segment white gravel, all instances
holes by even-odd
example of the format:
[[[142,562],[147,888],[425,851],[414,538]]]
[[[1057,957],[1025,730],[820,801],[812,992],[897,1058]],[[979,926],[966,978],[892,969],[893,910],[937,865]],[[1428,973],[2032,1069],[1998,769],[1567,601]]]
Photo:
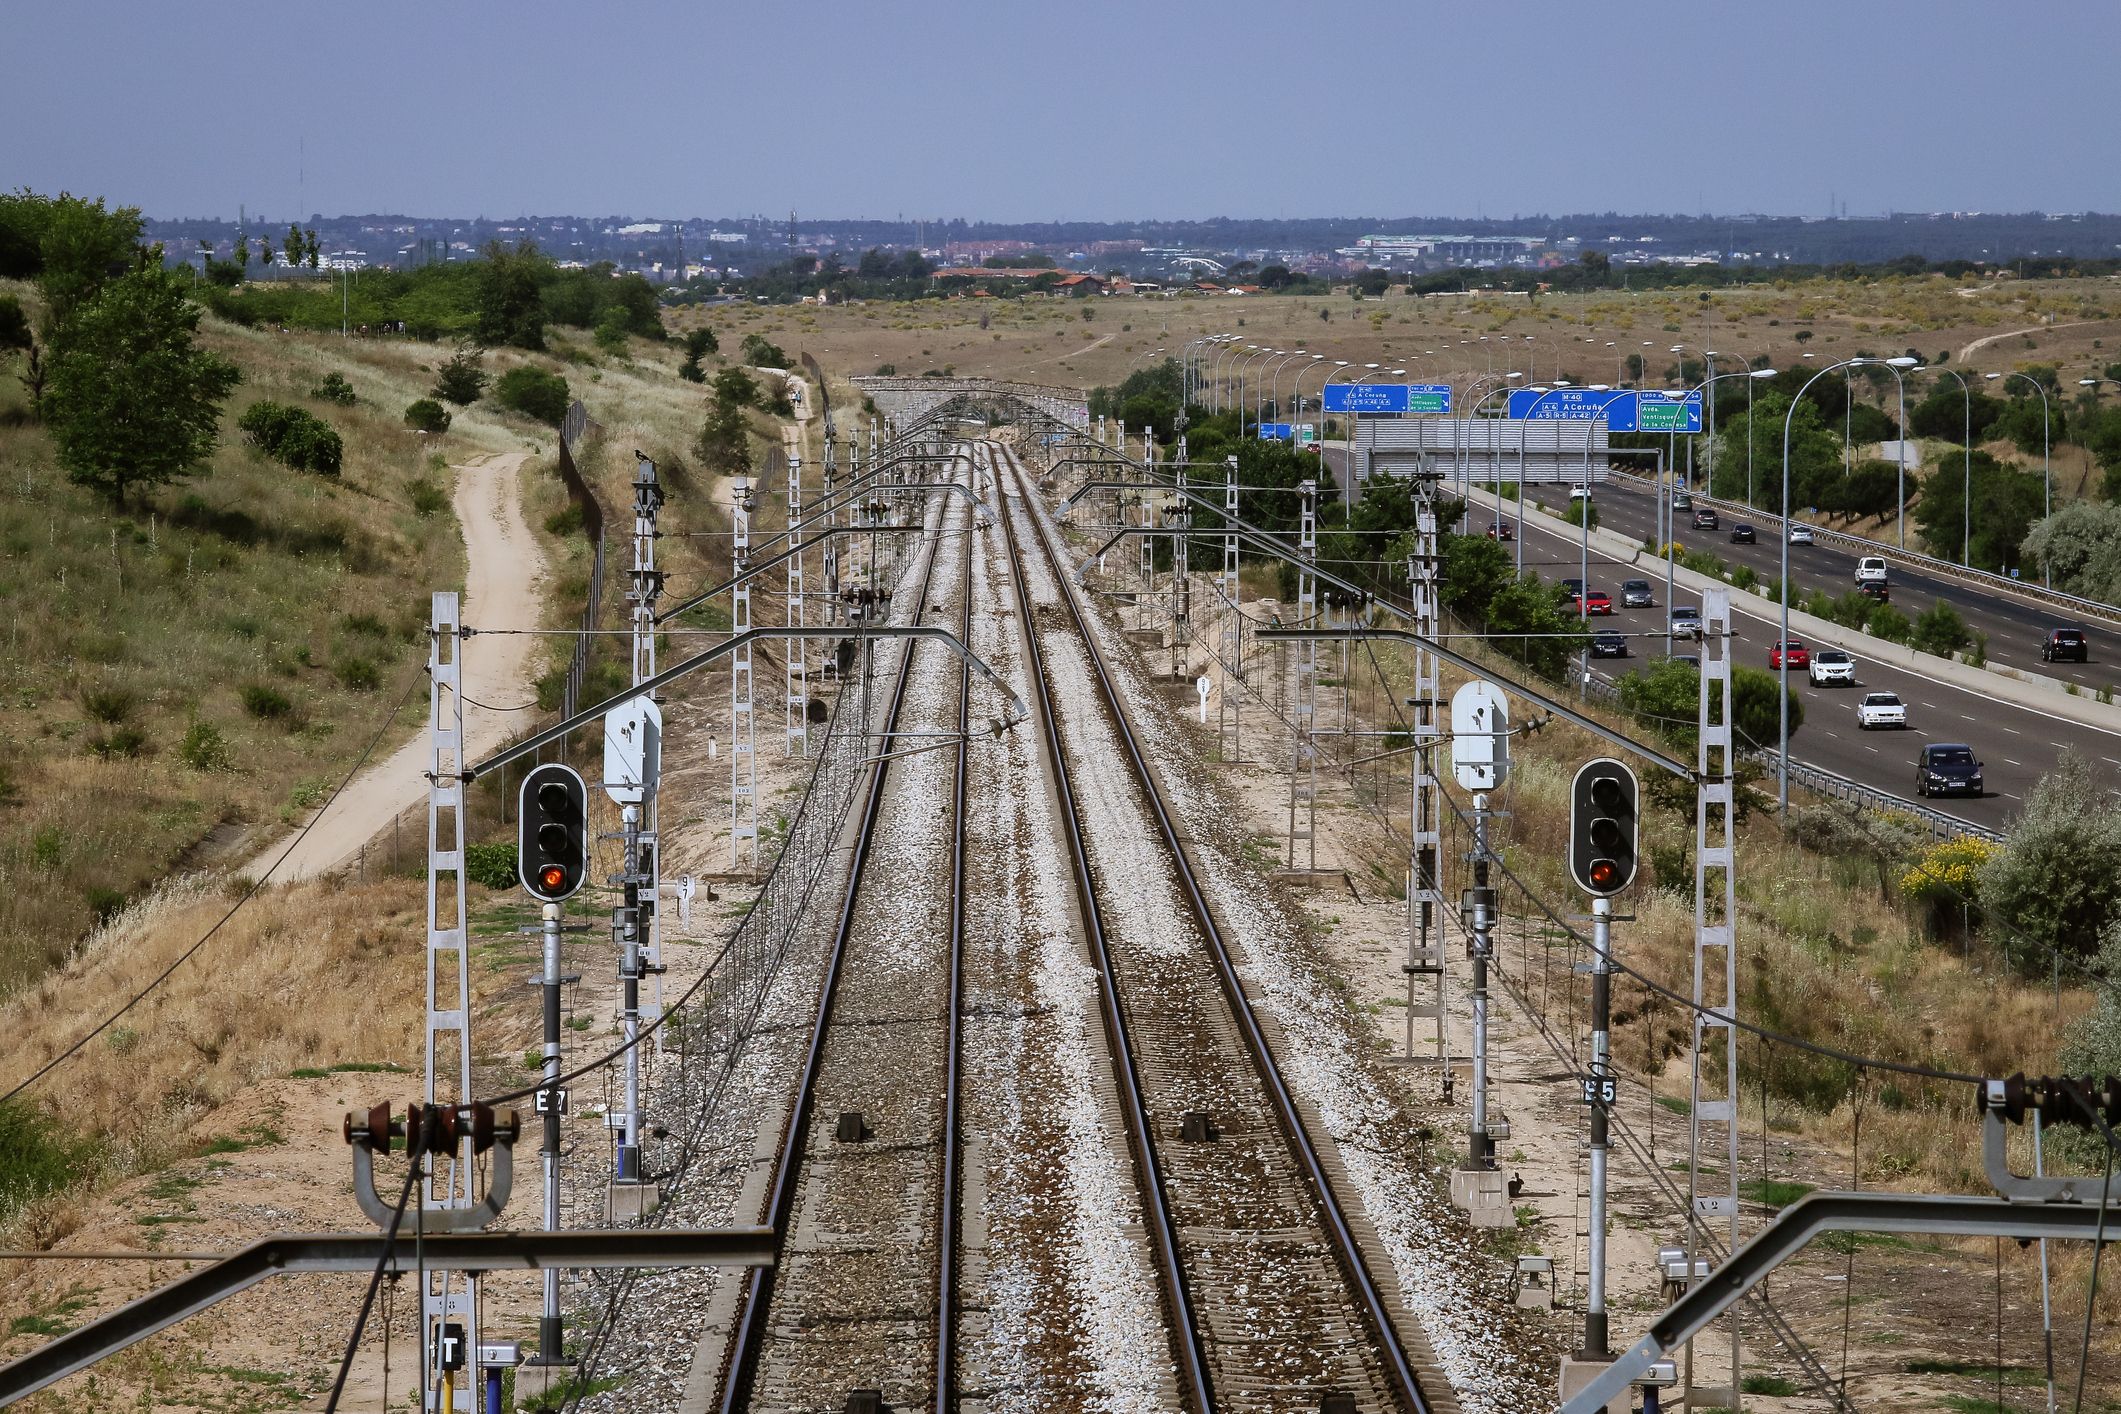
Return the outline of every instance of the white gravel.
[[[1160,776],[1168,802],[1192,838],[1202,885],[1230,943],[1249,961],[1240,968],[1287,1038],[1277,1058],[1292,1089],[1316,1108],[1328,1128],[1355,1193],[1390,1254],[1403,1299],[1420,1324],[1465,1410],[1505,1414],[1552,1405],[1554,1373],[1549,1363],[1521,1358],[1511,1349],[1513,1314],[1476,1290],[1494,1286],[1492,1263],[1476,1249],[1460,1217],[1432,1177],[1407,1161],[1414,1151],[1408,1119],[1365,1059],[1363,1043],[1344,1005],[1301,952],[1302,927],[1284,911],[1258,873],[1228,847],[1228,833],[1243,814],[1201,767],[1190,745],[1172,727],[1172,709],[1141,679],[1137,656],[1102,614],[1089,616],[1128,707],[1138,738]]]

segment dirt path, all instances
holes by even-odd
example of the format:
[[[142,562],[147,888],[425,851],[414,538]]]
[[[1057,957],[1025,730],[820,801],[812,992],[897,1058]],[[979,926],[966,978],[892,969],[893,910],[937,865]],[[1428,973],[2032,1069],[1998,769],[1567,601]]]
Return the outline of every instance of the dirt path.
[[[536,625],[546,560],[525,519],[518,492],[518,472],[529,454],[517,452],[484,456],[458,466],[454,506],[465,539],[468,569],[462,616],[473,627],[497,628]],[[285,860],[272,870],[272,882],[285,882],[327,873],[347,863],[401,811],[420,802],[429,743],[423,730],[381,762],[371,764],[332,801]],[[506,709],[534,697],[533,637],[498,636],[478,639],[464,659],[463,691],[468,702]],[[501,744],[519,717],[466,705],[466,752],[472,759]],[[270,867],[288,842],[282,835],[242,869],[253,878]]]
[[[2055,330],[2084,326],[2088,324],[2111,322],[2104,320],[2081,320],[2061,323],[2044,324],[2004,331],[1977,339],[1967,344],[1959,351],[1958,360],[1963,364],[1983,347],[2016,337],[2051,332]]]

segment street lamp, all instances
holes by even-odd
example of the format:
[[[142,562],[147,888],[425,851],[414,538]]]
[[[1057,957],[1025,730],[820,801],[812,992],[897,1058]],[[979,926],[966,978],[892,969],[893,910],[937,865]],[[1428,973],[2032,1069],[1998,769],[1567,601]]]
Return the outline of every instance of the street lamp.
[[[1770,369],[1748,369],[1732,373],[1713,373],[1699,386],[1703,391],[1709,419],[1711,445],[1714,446],[1714,394],[1708,390],[1714,382],[1732,378],[1745,378],[1748,406],[1747,479],[1746,502],[1750,511],[1753,507],[1753,475],[1752,454],[1753,432],[1752,418],[1753,404],[1753,386],[1756,381],[1776,376],[1778,370]],[[1717,354],[1709,353],[1704,356],[1712,360]]]
[[[1246,344],[1247,353],[1240,356],[1236,366],[1237,388],[1237,404],[1240,415],[1239,433],[1241,437],[1245,431],[1246,387],[1251,375],[1251,365],[1255,362],[1264,362],[1265,358],[1273,356],[1277,351],[1257,345]]]
[[[2025,373],[2013,371],[2007,374],[1990,373],[1983,375],[1986,381],[2013,378],[2022,379],[2032,385],[2041,398],[2043,410],[2043,454],[2044,516],[2052,516],[2052,487],[2050,453],[2050,434],[2049,407],[2046,389],[2038,380]],[[2051,576],[2046,557],[2043,552],[2043,585],[2052,589]]]
[[[1790,571],[1789,566],[1790,442],[1794,413],[1811,385],[1833,370],[1866,362],[1862,359],[1850,359],[1819,368],[1799,389],[1786,412],[1782,452],[1780,540],[1780,618],[1778,698],[1779,743],[1778,756],[1778,811],[1786,819],[1788,806],[1789,749],[1789,702],[1788,687],[1789,665]]]
[[[1303,376],[1321,363],[1326,363],[1325,377],[1320,387],[1321,403],[1325,384],[1330,382],[1338,370],[1349,366],[1346,360],[1326,360],[1322,354],[1314,358],[1313,364],[1299,367],[1292,382],[1292,400],[1298,405],[1299,415],[1302,402],[1300,391],[1301,380]]]
[[[1963,402],[1963,418],[1962,565],[1970,568],[1971,432],[1971,399],[1970,388],[1963,376],[1955,370],[1937,365],[1925,365],[1926,370],[1946,373],[1955,378],[1961,386]],[[1908,429],[1903,426],[1902,431],[1904,440]]]
[[[1276,421],[1287,421],[1278,396],[1278,379],[1280,371],[1290,358],[1309,357],[1308,350],[1300,348],[1271,364],[1267,385],[1268,401],[1274,406]]]
[[[1566,380],[1558,380],[1553,387],[1535,386],[1527,390],[1537,394],[1528,406],[1524,418],[1520,420],[1520,434],[1518,468],[1518,500],[1521,522],[1524,496],[1526,461],[1526,435],[1537,408],[1548,396],[1568,390]],[[1524,537],[1522,524],[1516,542],[1516,561],[1518,569],[1522,569]],[[1557,432],[1556,458],[1558,471],[1560,455],[1560,440]],[[1583,515],[1588,519],[1588,511]]]

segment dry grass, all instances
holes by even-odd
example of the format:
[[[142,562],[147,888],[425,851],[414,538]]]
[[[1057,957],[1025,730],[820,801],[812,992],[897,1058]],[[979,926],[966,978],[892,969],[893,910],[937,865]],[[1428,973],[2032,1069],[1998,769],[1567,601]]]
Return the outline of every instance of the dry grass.
[[[416,963],[425,934],[419,884],[391,879],[357,887],[321,881],[265,891],[239,910],[211,941],[136,1008],[41,1081],[31,1097],[73,1132],[95,1140],[99,1158],[78,1184],[15,1215],[16,1239],[44,1245],[63,1237],[95,1187],[191,1153],[190,1127],[251,1084],[305,1067],[364,1062],[419,1068],[422,980]],[[133,995],[228,912],[234,895],[212,878],[196,875],[165,884],[99,927],[53,971],[0,1004],[0,1024],[12,1040],[0,1065],[0,1090],[11,1088]]]

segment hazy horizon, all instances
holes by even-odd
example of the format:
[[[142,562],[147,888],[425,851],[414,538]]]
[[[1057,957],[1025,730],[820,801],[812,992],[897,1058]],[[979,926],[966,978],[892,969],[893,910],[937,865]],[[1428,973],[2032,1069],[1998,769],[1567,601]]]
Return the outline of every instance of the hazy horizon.
[[[0,124],[23,137],[0,167],[0,185],[98,195],[173,219],[208,213],[484,214],[860,212],[826,219],[1119,222],[1294,218],[1317,209],[1460,213],[1458,220],[1614,213],[1827,215],[1832,201],[1853,217],[1898,212],[2121,211],[2121,170],[2103,151],[2113,54],[2121,51],[2121,7],[2085,0],[2008,11],[1966,0],[1888,11],[1816,0],[1748,9],[1646,2],[1617,16],[1551,0],[1470,12],[1421,2],[1341,27],[1255,0],[1141,6],[1086,0],[1055,16],[941,1],[912,13],[850,5],[713,14],[658,0],[594,21],[549,0],[492,12],[381,1],[357,15],[230,23],[150,0],[83,0],[13,12],[14,79],[0,91]]]

